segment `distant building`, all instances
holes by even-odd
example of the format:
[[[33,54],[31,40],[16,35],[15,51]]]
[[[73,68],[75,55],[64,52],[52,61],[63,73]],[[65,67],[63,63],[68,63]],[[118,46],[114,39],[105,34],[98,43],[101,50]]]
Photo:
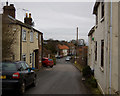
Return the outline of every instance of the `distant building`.
[[[75,50],[75,45],[72,43],[67,43],[67,44],[69,48],[69,53],[67,54],[71,55],[75,55],[76,51]]]
[[[69,52],[69,47],[65,45],[62,45],[58,44],[57,48],[58,46],[58,52],[57,53],[58,55],[67,56]]]
[[[120,50],[119,52],[120,44],[120,29],[119,25],[120,19],[119,15],[120,13],[119,8],[120,10],[120,2],[100,2],[100,0],[96,0],[99,1],[95,3],[93,11],[93,15],[94,13],[96,17],[96,24],[90,31],[88,35],[89,44],[88,49],[88,63],[93,70],[94,70],[94,74],[96,79],[98,83],[99,88],[103,94],[116,94],[120,96],[120,75],[119,71],[120,65]]]
[[[15,8],[13,4],[8,5],[8,3],[5,4],[7,5],[3,7],[2,22],[2,53],[2,60],[5,61],[3,60],[17,61],[21,60],[22,61],[26,61],[31,67],[40,68],[42,64],[42,49],[43,33],[39,31],[32,27],[32,22],[31,13],[29,13],[29,18],[27,13],[26,12],[26,17],[24,19],[24,23],[20,21],[15,18]]]

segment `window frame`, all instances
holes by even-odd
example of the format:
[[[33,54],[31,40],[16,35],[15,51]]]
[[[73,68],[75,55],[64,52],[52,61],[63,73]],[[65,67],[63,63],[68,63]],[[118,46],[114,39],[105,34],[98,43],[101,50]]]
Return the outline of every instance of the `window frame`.
[[[104,40],[101,40],[101,66],[103,69],[104,65]]]
[[[27,40],[26,36],[27,32],[25,29],[22,29],[22,41],[27,41]]]
[[[34,39],[34,35],[33,31],[30,31],[30,42],[31,42],[35,41],[32,39]]]
[[[101,2],[101,19],[104,18],[104,14],[105,16],[104,11],[104,2]]]

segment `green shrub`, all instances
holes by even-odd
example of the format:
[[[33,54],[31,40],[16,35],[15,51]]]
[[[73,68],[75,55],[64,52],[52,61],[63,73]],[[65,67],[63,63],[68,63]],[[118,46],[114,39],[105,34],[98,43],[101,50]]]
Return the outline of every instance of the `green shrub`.
[[[97,88],[97,81],[92,75],[91,77],[87,79],[88,85],[89,83],[92,87]]]
[[[82,73],[83,77],[88,77],[86,78],[91,77],[92,73],[91,68],[88,66],[87,66],[83,68],[82,72],[83,74]]]

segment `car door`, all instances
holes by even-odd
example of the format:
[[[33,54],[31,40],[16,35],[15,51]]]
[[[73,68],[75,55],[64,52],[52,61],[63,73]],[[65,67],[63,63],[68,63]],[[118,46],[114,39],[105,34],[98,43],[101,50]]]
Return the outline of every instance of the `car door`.
[[[28,72],[30,77],[29,76],[30,83],[34,83],[33,82],[35,75],[34,71],[32,70],[31,70]],[[26,62],[25,64],[28,70],[29,67],[30,68],[28,64]]]
[[[21,62],[21,64],[24,70],[23,71],[24,76],[26,83],[27,87],[31,82],[31,73],[29,72],[28,71],[27,67],[25,62]]]

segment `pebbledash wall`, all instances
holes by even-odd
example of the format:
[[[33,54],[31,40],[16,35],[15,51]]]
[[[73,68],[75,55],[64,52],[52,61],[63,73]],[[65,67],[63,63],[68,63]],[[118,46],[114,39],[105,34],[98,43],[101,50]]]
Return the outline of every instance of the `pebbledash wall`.
[[[99,23],[96,23],[94,30],[92,30],[93,32],[89,35],[89,44],[88,61],[88,65],[90,65],[93,70],[94,68],[95,78],[96,78],[100,89],[103,94],[118,94],[120,90],[118,84],[119,86],[118,76],[119,78],[118,70],[119,64],[118,60],[119,58],[118,54],[120,54],[118,51],[119,47],[118,40],[118,32],[120,32],[118,29],[119,29],[118,25],[119,27],[118,20],[119,22],[118,13],[119,13],[118,11],[119,7],[118,7],[120,3],[116,2],[103,2],[104,4],[104,16],[102,19],[101,16],[102,2],[96,2],[94,8],[94,13],[98,19],[99,20],[95,20]],[[102,39],[104,42],[104,46],[103,61],[103,66],[101,66],[101,46],[102,42],[101,44]],[[95,55],[96,43],[97,41],[97,60],[95,60]],[[94,40],[90,39],[93,38],[94,38]],[[112,11],[112,15],[111,13]],[[110,24],[112,23],[112,25]],[[91,51],[92,49],[92,53]],[[111,21],[112,19],[112,22]],[[92,58],[94,59],[91,59]]]

